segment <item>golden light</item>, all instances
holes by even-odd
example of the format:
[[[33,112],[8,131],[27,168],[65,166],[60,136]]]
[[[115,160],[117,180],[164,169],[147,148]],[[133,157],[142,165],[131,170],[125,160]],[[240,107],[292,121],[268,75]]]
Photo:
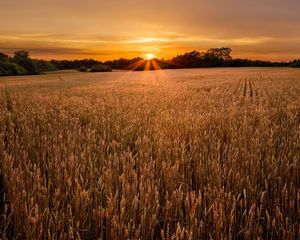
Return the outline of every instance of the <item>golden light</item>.
[[[139,59],[131,64],[127,69],[133,71],[139,70],[138,71],[142,70],[146,71],[153,70],[161,70],[161,68],[157,62],[156,63],[155,55],[152,53],[147,53],[149,54],[145,54],[146,59]]]
[[[146,54],[147,61],[148,60],[152,60],[154,58],[154,54],[150,53]]]

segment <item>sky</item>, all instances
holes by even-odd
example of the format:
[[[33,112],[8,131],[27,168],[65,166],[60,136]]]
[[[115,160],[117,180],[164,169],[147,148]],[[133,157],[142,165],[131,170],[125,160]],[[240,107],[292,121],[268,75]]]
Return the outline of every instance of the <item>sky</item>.
[[[279,61],[291,60],[300,57],[300,0],[294,0],[135,0],[0,0],[0,51],[9,54],[19,49],[29,50],[32,58],[55,59],[78,59],[91,58],[101,60],[108,60],[122,57],[129,58],[140,56],[144,57],[151,52],[158,58],[163,58],[167,59],[185,52],[195,50],[202,51],[214,47],[231,47],[233,57]]]

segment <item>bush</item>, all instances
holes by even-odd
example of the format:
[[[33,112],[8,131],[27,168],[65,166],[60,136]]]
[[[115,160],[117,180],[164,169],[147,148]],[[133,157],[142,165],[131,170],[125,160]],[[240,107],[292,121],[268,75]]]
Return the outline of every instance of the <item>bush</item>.
[[[78,71],[83,72],[87,72],[87,68],[83,66],[79,68]]]
[[[9,59],[8,55],[5,54],[0,52],[0,62],[5,62],[9,61]]]
[[[14,53],[16,54],[15,55],[13,59],[15,63],[16,63],[27,70],[28,74],[38,74],[38,70],[35,63],[32,59],[29,58],[29,53],[26,51],[18,51]]]
[[[38,71],[38,72],[42,72],[53,71],[57,70],[56,66],[51,62],[50,61],[42,60],[34,60],[34,62]]]
[[[298,68],[300,68],[300,60],[294,60],[291,65],[291,67]]]
[[[93,72],[110,72],[112,71],[111,67],[103,64],[99,64],[92,66],[92,67],[90,71]]]
[[[0,76],[4,76],[21,75],[25,75],[29,73],[23,67],[18,65],[18,64],[7,62],[0,62]]]

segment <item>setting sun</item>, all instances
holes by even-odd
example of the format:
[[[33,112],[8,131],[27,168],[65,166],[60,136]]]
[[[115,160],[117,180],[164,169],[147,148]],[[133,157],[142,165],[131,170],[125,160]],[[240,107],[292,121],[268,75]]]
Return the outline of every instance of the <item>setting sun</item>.
[[[150,53],[146,54],[147,61],[148,60],[152,60],[154,58],[154,54]]]

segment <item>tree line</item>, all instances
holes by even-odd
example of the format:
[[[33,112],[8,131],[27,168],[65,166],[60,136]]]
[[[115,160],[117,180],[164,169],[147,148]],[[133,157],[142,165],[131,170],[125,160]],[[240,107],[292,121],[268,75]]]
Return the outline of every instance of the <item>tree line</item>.
[[[160,59],[154,59],[149,62],[141,57],[129,59],[122,58],[115,60],[103,62],[91,59],[77,60],[52,60],[50,61],[31,58],[28,51],[23,50],[19,51],[16,51],[12,57],[0,52],[0,76],[38,74],[49,71],[72,69],[76,69],[83,72],[87,71],[94,72],[101,72],[112,71],[112,69],[127,70],[143,70],[148,68],[148,70],[163,69],[197,68],[220,67],[289,67],[300,67],[300,59],[289,62],[277,62],[243,59],[233,59],[231,56],[232,49],[228,48],[214,48],[210,49],[205,52],[193,51],[182,54],[168,60]]]
[[[231,55],[232,50],[230,48],[226,48],[211,48],[205,52],[193,51],[182,54],[168,60],[160,59],[154,59],[150,62],[154,62],[162,69],[169,69],[192,68],[198,68],[221,67],[300,67],[300,59],[289,62],[277,62],[257,60],[242,59],[238,58],[234,60]],[[144,70],[148,62],[140,58],[126,59],[122,58],[121,59],[110,61],[104,63],[114,69],[131,70],[135,62],[145,61],[137,67],[134,67],[134,70]],[[150,65],[150,69],[156,69],[153,63]]]
[[[49,71],[63,70],[72,69],[76,69],[80,71],[89,71],[94,72],[109,71],[113,70],[108,66],[99,61],[91,59],[77,60],[51,60],[51,61],[39,59],[32,59],[29,54],[29,52],[24,50],[19,50],[21,51],[16,51],[12,57],[0,52],[0,76],[25,75],[35,75],[43,73]]]

